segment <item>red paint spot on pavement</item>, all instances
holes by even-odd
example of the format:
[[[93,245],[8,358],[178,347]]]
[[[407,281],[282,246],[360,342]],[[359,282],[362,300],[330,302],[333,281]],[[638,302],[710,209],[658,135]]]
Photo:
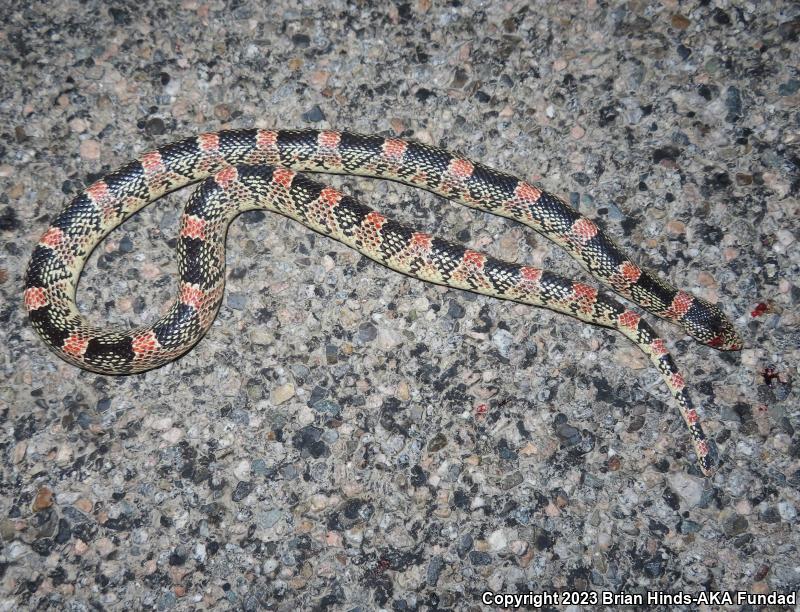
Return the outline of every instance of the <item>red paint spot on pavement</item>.
[[[755,308],[751,312],[751,317],[756,318],[761,316],[768,312],[769,308],[768,304],[762,302],[762,303],[757,304]]]

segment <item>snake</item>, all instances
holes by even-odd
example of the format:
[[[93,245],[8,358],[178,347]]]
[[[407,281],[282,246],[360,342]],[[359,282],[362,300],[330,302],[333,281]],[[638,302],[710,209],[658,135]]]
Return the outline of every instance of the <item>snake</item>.
[[[189,137],[151,150],[86,187],[55,217],[34,248],[25,276],[24,303],[32,326],[50,349],[64,360],[86,370],[109,375],[133,374],[162,366],[189,351],[211,327],[223,299],[225,275],[225,242],[229,223],[244,210],[266,210],[279,213],[340,242],[391,269],[428,282],[553,310],[592,324],[614,329],[636,344],[658,369],[687,427],[701,473],[713,475],[719,458],[715,445],[703,432],[701,419],[688,394],[686,382],[664,342],[640,314],[594,286],[540,268],[504,261],[395,221],[338,190],[312,180],[302,172],[355,175],[391,180],[417,187],[469,207],[521,222],[558,244],[601,284],[656,316],[679,325],[697,341],[720,350],[740,350],[743,341],[720,307],[675,287],[634,263],[596,223],[541,187],[444,149],[408,139],[330,130],[282,130],[253,128],[223,130]],[[75,298],[80,273],[93,250],[109,232],[146,205],[175,189],[200,182],[181,215],[177,245],[179,284],[177,297],[165,314],[153,324],[133,329],[97,328],[80,313]]]

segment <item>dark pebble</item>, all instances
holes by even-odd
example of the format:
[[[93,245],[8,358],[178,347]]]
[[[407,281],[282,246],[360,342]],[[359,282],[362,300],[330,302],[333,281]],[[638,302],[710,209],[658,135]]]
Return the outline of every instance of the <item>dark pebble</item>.
[[[157,136],[162,135],[166,133],[166,126],[163,120],[157,117],[153,117],[148,120],[145,125],[145,130],[148,135],[153,136]]]
[[[112,17],[114,25],[118,26],[131,25],[131,20],[130,13],[126,9],[119,7],[112,7],[108,9],[108,14]]]
[[[252,481],[240,481],[237,485],[233,492],[231,497],[233,501],[237,502],[242,500],[246,498],[252,491],[254,487]]]
[[[377,335],[377,328],[371,323],[368,322],[360,324],[358,332],[358,337],[359,341],[364,343],[369,342],[375,339]]]
[[[448,442],[447,438],[444,434],[440,433],[431,439],[427,446],[427,450],[430,452],[435,452],[440,450],[446,446]]]
[[[759,519],[764,522],[770,524],[779,523],[781,520],[780,515],[773,506],[768,507],[759,514]]]
[[[729,86],[726,92],[725,102],[728,112],[726,119],[729,123],[733,123],[741,116],[742,108],[742,102],[739,90],[733,86]]]
[[[786,40],[793,42],[797,42],[800,37],[800,17],[797,17],[791,20],[783,22],[778,26],[778,33]]]
[[[702,526],[698,523],[691,520],[685,519],[680,522],[678,529],[680,533],[685,535],[698,532]]]
[[[55,543],[52,538],[46,537],[48,538],[40,538],[36,540],[31,544],[31,548],[39,555],[45,557],[49,555],[53,549]]]
[[[800,80],[795,79],[791,79],[785,83],[780,85],[778,89],[779,96],[790,96],[796,93],[800,88]]]
[[[692,50],[688,47],[682,44],[679,44],[676,49],[677,52],[681,59],[685,60],[692,54]]]
[[[472,549],[474,541],[473,537],[469,534],[465,534],[459,538],[456,547],[456,551],[459,557],[462,558]]]
[[[492,559],[490,554],[486,552],[480,551],[471,551],[469,554],[470,564],[479,566],[491,564]]]
[[[111,398],[102,398],[97,402],[96,409],[99,412],[106,412],[110,408],[111,402]]]
[[[312,404],[312,408],[318,412],[329,415],[334,416],[341,414],[341,406],[330,400],[324,399],[316,402]]]
[[[574,446],[581,442],[581,435],[578,429],[566,423],[558,426],[556,430],[557,435],[565,446]]]
[[[455,89],[460,89],[465,85],[469,78],[468,73],[464,69],[460,68],[456,68],[454,75],[449,87]]]
[[[69,523],[65,518],[61,518],[58,523],[58,530],[55,537],[55,542],[58,544],[63,544],[67,542],[71,539],[72,535],[72,531]]]
[[[749,524],[746,518],[740,515],[736,515],[726,520],[723,526],[724,531],[726,536],[729,537],[737,536],[745,532],[749,525]]]
[[[302,48],[307,48],[310,44],[310,37],[305,34],[300,33],[292,35],[292,43],[296,46]]]
[[[572,174],[573,180],[583,187],[588,186],[591,181],[590,177],[586,174],[582,172],[577,172]]]
[[[302,119],[307,122],[314,123],[320,122],[325,120],[325,116],[323,112],[317,104],[312,109],[307,112],[302,114]]]
[[[665,561],[659,556],[655,556],[644,563],[644,571],[645,575],[651,578],[655,578],[663,575],[666,568]]]
[[[129,235],[125,235],[120,242],[118,250],[122,253],[131,253],[134,249],[134,245],[132,240]]]
[[[326,397],[328,393],[328,389],[320,385],[316,385],[312,390],[311,395],[309,401],[309,406],[314,406],[312,405],[321,399]]]
[[[699,95],[703,97],[705,100],[710,101],[712,97],[716,97],[716,90],[712,90],[707,84],[703,84],[698,87],[698,91]]]
[[[440,555],[436,555],[430,560],[426,574],[426,582],[428,586],[435,587],[437,584],[444,565],[444,560]]]
[[[366,500],[355,498],[350,498],[339,509],[332,518],[334,527],[338,524],[342,529],[349,529],[356,525],[367,521],[374,515],[374,505]]]
[[[618,112],[615,105],[611,104],[602,108],[598,112],[599,120],[598,122],[600,127],[604,127],[608,125],[614,121],[618,116]]]
[[[325,348],[326,360],[327,364],[330,365],[336,364],[338,361],[338,349],[335,345],[327,344]]]
[[[16,211],[10,207],[6,207],[0,214],[0,231],[12,231],[17,229],[21,226],[16,215]]]
[[[669,488],[665,488],[662,494],[662,497],[669,507],[674,511],[678,511],[680,507],[680,502],[678,496]]]
[[[448,309],[447,313],[450,318],[455,319],[462,319],[465,315],[465,308],[458,302],[454,300],[450,300],[448,304]]]
[[[457,489],[453,494],[452,498],[451,496],[450,506],[454,508],[459,508],[468,511],[471,505],[471,499],[469,495],[462,489]]]
[[[513,488],[517,486],[522,483],[524,479],[522,474],[519,472],[515,472],[510,474],[503,479],[500,484],[500,488],[503,490],[508,490]]]
[[[731,178],[727,172],[719,172],[705,178],[705,183],[713,189],[716,190],[723,190],[731,185]]]
[[[184,565],[187,559],[188,555],[184,550],[180,548],[176,548],[170,555],[169,560],[169,565],[174,566],[180,566]]]
[[[728,14],[723,10],[719,8],[715,8],[712,15],[715,22],[720,25],[727,26],[731,24],[731,20]]]
[[[657,164],[664,160],[675,161],[680,156],[681,150],[674,146],[666,146],[654,150],[652,155],[653,163]]]
[[[431,90],[421,87],[415,92],[415,96],[418,101],[424,103],[430,98],[436,96]]]
[[[298,431],[292,438],[292,443],[295,448],[300,450],[302,459],[310,456],[316,458],[327,457],[331,453],[328,447],[321,439],[323,430],[310,424]]]
[[[645,418],[641,415],[636,415],[638,416],[634,416],[629,425],[627,431],[630,433],[638,431],[644,426],[645,422]]]

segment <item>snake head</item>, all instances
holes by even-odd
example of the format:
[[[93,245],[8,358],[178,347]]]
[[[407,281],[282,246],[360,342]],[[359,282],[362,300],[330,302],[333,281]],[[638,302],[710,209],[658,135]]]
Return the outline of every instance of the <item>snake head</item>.
[[[681,321],[687,332],[697,341],[722,351],[737,351],[743,349],[743,340],[731,322],[718,306],[696,297],[694,302]]]

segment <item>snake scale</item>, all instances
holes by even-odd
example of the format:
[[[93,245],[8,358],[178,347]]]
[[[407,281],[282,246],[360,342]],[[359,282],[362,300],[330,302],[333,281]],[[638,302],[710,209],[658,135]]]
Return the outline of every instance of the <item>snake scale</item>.
[[[24,300],[32,326],[52,350],[65,360],[87,370],[107,374],[131,374],[160,366],[187,352],[210,327],[221,304],[224,285],[225,239],[229,223],[242,211],[258,209],[278,212],[341,242],[389,268],[426,281],[555,310],[587,322],[615,329],[637,344],[660,371],[689,430],[701,471],[712,474],[716,460],[715,444],[706,438],[682,377],[664,343],[640,315],[593,287],[538,268],[506,262],[398,223],[330,187],[316,183],[299,172],[306,171],[387,178],[427,190],[456,202],[524,223],[560,245],[600,282],[653,314],[676,323],[698,341],[721,350],[738,350],[743,344],[734,328],[718,307],[666,283],[638,266],[595,224],[557,197],[530,183],[455,154],[414,141],[327,130],[280,130],[244,129],[203,134],[157,148],[87,187],[55,218],[34,249],[25,280]],[[79,276],[94,247],[114,228],[150,202],[171,191],[202,180],[181,217],[178,247],[179,295],[167,313],[152,325],[128,331],[92,327],[77,309],[75,297]]]

